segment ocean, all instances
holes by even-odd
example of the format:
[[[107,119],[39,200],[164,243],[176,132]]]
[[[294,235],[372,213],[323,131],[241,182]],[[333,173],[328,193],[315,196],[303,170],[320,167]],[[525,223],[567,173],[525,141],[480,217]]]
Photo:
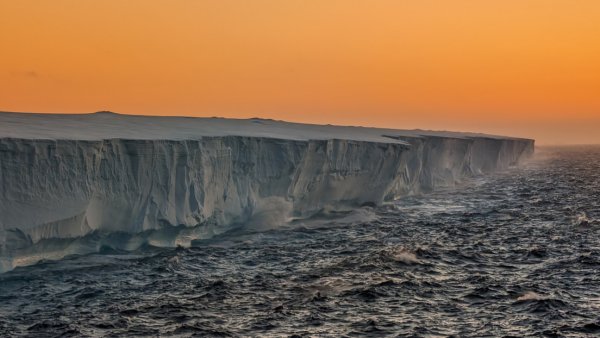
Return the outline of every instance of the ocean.
[[[417,196],[409,196],[377,208],[365,207],[348,211],[324,212],[312,218],[278,226],[242,228],[205,240],[194,241],[192,247],[164,248],[146,246],[135,252],[123,252],[107,249],[100,253],[69,257],[55,261],[46,261],[0,274],[0,336],[67,337],[197,336],[202,337],[389,337],[404,336],[449,337],[546,336],[592,337],[600,335],[600,146],[537,148],[535,159],[517,168],[462,182],[459,186]]]

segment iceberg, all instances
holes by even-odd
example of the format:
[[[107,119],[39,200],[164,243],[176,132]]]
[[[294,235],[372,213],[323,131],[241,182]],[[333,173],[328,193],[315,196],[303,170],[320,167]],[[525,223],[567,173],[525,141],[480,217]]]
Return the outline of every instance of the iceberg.
[[[519,164],[534,153],[534,140],[470,133],[384,129],[359,127],[303,124],[254,118],[243,119],[139,116],[100,112],[91,114],[54,114],[0,113],[0,272],[20,264],[17,256],[43,241],[81,238],[92,233],[123,233],[131,236],[174,228],[187,230],[190,237],[209,237],[250,222],[283,222],[290,219],[308,217],[325,209],[348,208],[364,205],[378,205],[404,196],[452,186],[468,177],[485,174]],[[36,254],[28,263],[45,257]]]

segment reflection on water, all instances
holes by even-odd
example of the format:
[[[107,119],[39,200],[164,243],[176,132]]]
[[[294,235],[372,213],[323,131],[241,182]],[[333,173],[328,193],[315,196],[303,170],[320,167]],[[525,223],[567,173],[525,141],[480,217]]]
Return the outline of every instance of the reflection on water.
[[[539,159],[520,169],[515,169],[484,179],[476,179],[457,190],[441,191],[430,195],[409,197],[375,210],[367,208],[336,216],[329,215],[273,229],[240,230],[208,240],[194,241],[191,248],[163,249],[147,246],[133,253],[110,251],[24,267],[0,275],[0,336],[30,335],[117,336],[150,335],[197,336],[384,336],[405,335],[428,336],[458,336],[547,335],[590,336],[600,333],[600,147],[571,148],[538,149]]]

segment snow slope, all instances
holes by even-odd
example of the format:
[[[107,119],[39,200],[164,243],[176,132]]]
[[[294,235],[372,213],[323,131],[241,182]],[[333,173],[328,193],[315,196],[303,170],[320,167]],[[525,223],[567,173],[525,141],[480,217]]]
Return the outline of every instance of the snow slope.
[[[365,204],[377,204],[409,194],[455,184],[465,177],[482,174],[517,164],[533,153],[534,140],[484,135],[480,134],[312,125],[257,119],[240,120],[216,118],[130,116],[104,112],[84,115],[59,115],[0,113],[0,271],[16,265],[13,255],[45,239],[76,238],[95,232],[123,232],[131,234],[176,227],[198,227],[203,229],[197,237],[208,237],[240,224],[284,221],[292,217],[307,217],[324,209],[353,207]]]

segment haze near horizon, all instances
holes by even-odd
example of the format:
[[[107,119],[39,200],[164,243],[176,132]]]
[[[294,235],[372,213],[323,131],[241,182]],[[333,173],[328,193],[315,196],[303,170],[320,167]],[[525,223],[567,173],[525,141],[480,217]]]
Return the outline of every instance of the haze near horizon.
[[[429,0],[415,2],[382,0],[373,1],[225,0],[187,1],[87,1],[63,0],[43,2],[1,0],[0,42],[3,47],[0,66],[0,111],[75,113],[108,110],[126,114],[216,116],[240,118],[259,117],[298,122],[372,126],[389,128],[470,131],[533,138],[540,144],[567,144],[600,143],[600,2],[592,1],[539,0],[479,2],[460,0],[452,2]]]

